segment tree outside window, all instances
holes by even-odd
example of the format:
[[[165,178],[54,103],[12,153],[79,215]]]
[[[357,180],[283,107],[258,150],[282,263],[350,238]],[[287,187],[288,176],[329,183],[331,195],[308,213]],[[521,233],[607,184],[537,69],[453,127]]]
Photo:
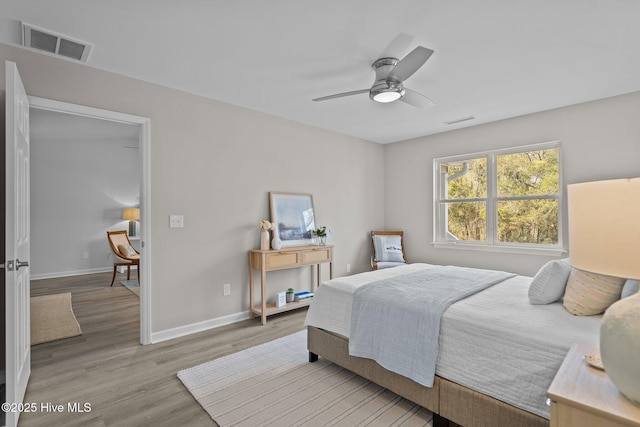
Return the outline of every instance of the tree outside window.
[[[544,247],[557,247],[560,241],[560,229],[559,225],[561,189],[560,180],[560,143],[550,143],[493,152],[439,159],[435,159],[435,229],[437,242],[464,243],[488,245],[520,245]]]

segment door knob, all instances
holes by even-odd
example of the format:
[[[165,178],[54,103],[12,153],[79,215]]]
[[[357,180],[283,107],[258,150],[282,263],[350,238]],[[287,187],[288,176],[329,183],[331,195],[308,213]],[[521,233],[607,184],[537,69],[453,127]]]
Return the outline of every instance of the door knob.
[[[20,269],[22,267],[27,267],[29,266],[29,262],[27,261],[21,261],[18,259],[16,259],[15,265],[15,269],[16,271]]]

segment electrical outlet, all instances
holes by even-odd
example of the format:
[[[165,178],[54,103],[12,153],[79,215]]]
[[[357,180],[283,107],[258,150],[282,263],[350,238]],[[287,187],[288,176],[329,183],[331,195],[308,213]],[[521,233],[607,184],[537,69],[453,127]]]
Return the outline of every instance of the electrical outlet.
[[[351,272],[351,266],[352,265],[348,264],[346,266],[346,272],[349,273]]]
[[[172,228],[184,228],[184,216],[182,215],[170,215],[169,220],[169,227]]]
[[[230,284],[223,284],[223,296],[230,296],[231,294],[231,289]]]
[[[84,252],[83,257],[85,260],[88,259],[89,259],[89,252]]]

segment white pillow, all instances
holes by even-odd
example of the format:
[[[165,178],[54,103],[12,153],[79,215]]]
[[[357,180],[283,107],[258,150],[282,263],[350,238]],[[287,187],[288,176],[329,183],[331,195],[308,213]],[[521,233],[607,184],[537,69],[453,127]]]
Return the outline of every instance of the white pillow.
[[[528,295],[530,304],[539,305],[549,304],[558,301],[563,296],[568,279],[571,272],[571,266],[568,258],[558,260],[553,260],[548,262],[537,272],[532,281],[529,288]]]
[[[374,246],[374,258],[376,262],[404,262],[401,237],[400,236],[372,235]]]
[[[625,298],[634,294],[638,292],[639,290],[639,280],[627,279],[622,289],[621,298]]]

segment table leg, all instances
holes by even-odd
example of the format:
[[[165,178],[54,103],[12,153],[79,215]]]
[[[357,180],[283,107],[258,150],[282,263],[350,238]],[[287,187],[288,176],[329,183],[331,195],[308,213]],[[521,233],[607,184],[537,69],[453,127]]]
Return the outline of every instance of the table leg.
[[[263,267],[261,270],[261,321],[262,325],[266,324],[267,317],[266,312],[266,269]],[[264,267],[264,261],[263,264]]]
[[[253,306],[254,302],[254,272],[252,267],[251,258],[251,254],[250,252],[249,259],[249,276],[250,290],[249,294],[250,306],[250,319],[254,318]]]

